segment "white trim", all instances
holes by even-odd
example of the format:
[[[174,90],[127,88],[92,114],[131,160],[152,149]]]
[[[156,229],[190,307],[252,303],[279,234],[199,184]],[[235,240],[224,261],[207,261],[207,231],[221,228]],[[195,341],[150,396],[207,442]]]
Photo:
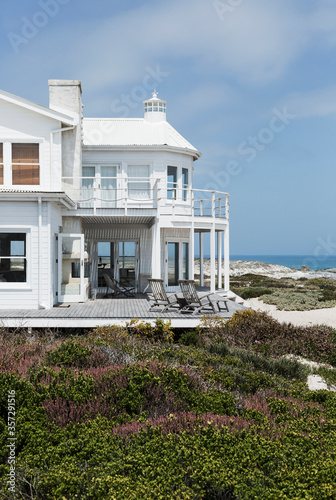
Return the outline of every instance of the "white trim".
[[[57,121],[65,123],[69,125],[75,125],[79,122],[75,118],[66,114],[51,110],[51,109],[40,105],[33,102],[25,99],[6,92],[1,90],[0,91],[0,100],[8,102],[27,109],[34,112],[41,114]]]
[[[26,253],[25,257],[26,263],[26,282],[0,282],[0,290],[28,290],[32,291],[32,269],[31,254],[32,256],[31,247],[31,231],[34,226],[6,226],[2,225],[0,228],[0,233],[26,233]]]

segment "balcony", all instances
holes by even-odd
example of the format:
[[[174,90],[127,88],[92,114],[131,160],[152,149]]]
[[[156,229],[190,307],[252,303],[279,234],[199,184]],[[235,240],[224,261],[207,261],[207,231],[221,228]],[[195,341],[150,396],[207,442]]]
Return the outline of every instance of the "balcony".
[[[62,177],[62,190],[77,204],[76,215],[115,215],[120,216],[134,215],[186,217],[207,218],[228,221],[229,215],[229,195],[225,192],[196,189],[186,185],[178,187],[177,183],[164,183],[162,179],[150,177],[134,177],[130,178],[110,177],[102,177],[98,179],[93,177]]]

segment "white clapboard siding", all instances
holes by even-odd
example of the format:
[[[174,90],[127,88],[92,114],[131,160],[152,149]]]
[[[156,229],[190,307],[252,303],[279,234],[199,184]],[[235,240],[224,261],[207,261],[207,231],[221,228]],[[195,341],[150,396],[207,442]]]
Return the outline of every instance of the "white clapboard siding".
[[[40,175],[41,183],[38,189],[45,190],[60,190],[61,184],[61,142],[60,134],[54,134],[52,139],[53,143],[52,154],[50,145],[51,137],[51,131],[61,128],[61,122],[11,103],[0,100],[0,142],[10,141],[11,142],[37,142],[41,143],[40,156]],[[35,189],[35,186],[30,186],[31,189]]]
[[[17,228],[18,232],[28,229],[27,244],[27,283],[17,284],[12,288],[9,284],[0,285],[0,308],[9,308],[36,309],[41,305],[48,307],[52,306],[51,292],[52,288],[51,259],[52,261],[51,246],[51,231],[58,231],[58,226],[61,220],[60,209],[55,204],[50,212],[48,208],[49,202],[42,202],[42,227],[41,242],[42,252],[39,256],[38,209],[38,205],[37,200],[33,202],[0,202],[0,231],[5,233],[7,229]],[[39,305],[38,287],[39,285],[39,262],[41,262],[42,268],[41,296]]]

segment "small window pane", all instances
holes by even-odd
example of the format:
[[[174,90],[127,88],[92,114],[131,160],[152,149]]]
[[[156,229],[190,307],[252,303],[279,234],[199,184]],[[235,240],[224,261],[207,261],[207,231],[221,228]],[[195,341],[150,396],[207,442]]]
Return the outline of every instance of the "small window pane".
[[[19,143],[17,144],[12,144],[12,183],[15,185],[39,185],[39,144],[23,144]]]
[[[39,164],[39,144],[24,144],[18,143],[20,144],[12,144],[12,160],[13,164]]]
[[[170,199],[176,199],[177,181],[177,167],[173,166],[168,166],[167,173],[167,198]]]

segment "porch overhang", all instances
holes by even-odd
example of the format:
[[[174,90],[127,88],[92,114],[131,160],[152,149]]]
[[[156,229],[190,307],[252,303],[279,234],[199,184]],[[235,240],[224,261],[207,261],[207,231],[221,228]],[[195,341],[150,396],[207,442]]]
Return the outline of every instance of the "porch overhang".
[[[103,229],[109,226],[116,226],[120,227],[124,226],[129,228],[133,226],[144,226],[150,229],[154,224],[156,219],[155,216],[133,215],[126,216],[124,215],[111,215],[107,216],[82,216],[83,229],[89,229],[93,228],[98,229]]]

